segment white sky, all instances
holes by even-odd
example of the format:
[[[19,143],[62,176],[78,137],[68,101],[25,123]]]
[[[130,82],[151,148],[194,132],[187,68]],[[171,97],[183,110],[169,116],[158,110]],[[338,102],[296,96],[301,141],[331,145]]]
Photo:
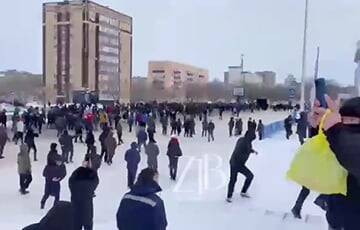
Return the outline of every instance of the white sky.
[[[98,3],[107,5],[134,18],[134,62],[133,69],[134,75],[147,76],[147,61],[167,59],[196,65],[209,69],[211,78],[223,79],[223,73],[229,65],[239,65],[241,52],[245,54],[245,69],[251,71],[272,70],[278,73],[278,82],[283,80],[289,72],[300,78],[303,24],[304,16],[304,0],[150,0],[97,0]],[[317,45],[321,45],[320,75],[325,77],[335,79],[342,84],[352,84],[355,66],[353,61],[357,40],[360,40],[360,0],[310,0],[309,24],[308,63],[307,73],[310,77],[313,73]],[[41,18],[42,0],[13,0],[1,2],[0,14],[0,70],[13,69],[25,70],[38,73],[42,72],[42,41]]]

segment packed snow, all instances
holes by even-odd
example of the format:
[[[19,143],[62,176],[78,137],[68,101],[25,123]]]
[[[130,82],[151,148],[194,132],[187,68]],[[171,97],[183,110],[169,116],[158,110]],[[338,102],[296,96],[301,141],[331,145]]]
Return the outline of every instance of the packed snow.
[[[316,230],[327,229],[324,214],[313,202],[317,195],[312,192],[306,201],[302,212],[304,217],[308,214],[314,216],[308,220],[294,220],[291,216],[283,219],[283,214],[290,211],[296,199],[301,187],[286,179],[286,174],[293,156],[299,147],[297,136],[293,135],[290,141],[285,140],[285,133],[279,133],[271,138],[253,142],[253,148],[258,151],[260,155],[252,155],[247,165],[254,174],[255,178],[249,190],[250,199],[241,198],[239,192],[245,177],[239,174],[234,195],[234,201],[230,204],[225,201],[229,176],[229,159],[238,137],[229,138],[227,123],[229,119],[228,113],[221,121],[215,114],[211,118],[215,123],[215,142],[208,143],[206,138],[201,138],[201,123],[197,120],[195,138],[180,137],[180,144],[184,155],[179,162],[178,180],[174,182],[169,179],[168,166],[168,159],[166,155],[166,149],[170,137],[161,135],[161,126],[157,124],[157,132],[155,136],[161,151],[159,162],[160,184],[163,190],[160,195],[164,201],[170,230],[199,229],[215,230],[219,229],[236,230],[277,230],[281,229],[298,230]],[[41,219],[51,207],[53,203],[52,196],[47,202],[45,210],[40,210],[40,200],[43,194],[44,186],[44,180],[42,173],[51,142],[57,142],[56,130],[47,130],[36,140],[39,161],[32,163],[32,171],[33,181],[29,188],[30,194],[22,196],[18,191],[19,187],[16,159],[19,148],[12,143],[6,145],[4,155],[6,159],[0,160],[1,187],[0,192],[0,229],[9,230],[22,228]],[[126,165],[124,159],[124,154],[135,137],[135,133],[128,133],[124,122],[124,144],[117,148],[112,166],[103,164],[99,171],[100,183],[94,199],[94,230],[116,230],[116,214],[121,198],[128,190]],[[62,181],[61,200],[70,200],[70,193],[68,187],[68,177],[74,169],[80,166],[87,148],[84,144],[77,143],[75,146],[74,163],[67,165],[67,177]],[[260,112],[253,114],[244,113],[240,116],[244,122],[244,130],[249,116],[257,119],[262,119],[265,124],[283,119],[289,114],[282,112]],[[146,168],[146,157],[142,150],[142,160],[140,168]],[[97,140],[98,150],[101,149]]]

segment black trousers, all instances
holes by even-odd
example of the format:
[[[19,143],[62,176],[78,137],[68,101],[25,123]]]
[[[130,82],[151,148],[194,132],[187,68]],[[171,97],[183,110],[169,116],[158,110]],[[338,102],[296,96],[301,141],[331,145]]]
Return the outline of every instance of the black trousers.
[[[231,138],[233,131],[233,127],[229,127],[229,135]]]
[[[206,136],[205,137],[207,136],[207,130],[206,129],[202,129],[202,137]]]
[[[262,132],[258,132],[259,140],[263,140],[263,133]]]
[[[136,171],[138,170],[129,170],[128,168],[128,187],[131,188],[134,184],[136,175]]]
[[[162,133],[163,135],[167,135],[167,126],[163,126],[162,129]]]
[[[103,146],[101,146],[101,160],[104,156],[104,161],[107,162],[107,157],[108,153],[107,155],[107,149]]]
[[[246,178],[244,184],[242,188],[241,193],[246,193],[251,184],[252,181],[254,177],[253,173],[244,165],[239,166],[241,167],[235,167],[231,166],[230,169],[230,181],[228,187],[228,192],[227,197],[230,198],[232,197],[234,190],[235,185],[237,180],[237,176],[239,172],[240,173],[243,174]]]
[[[176,134],[177,132],[177,128],[175,127],[176,128],[172,127],[170,135]]]
[[[155,142],[154,137],[154,131],[152,130],[146,130],[148,131],[149,141]]]
[[[62,148],[62,156],[64,160],[64,161],[68,163],[69,162],[69,158],[70,156],[70,160],[72,163],[74,150],[73,148]]]
[[[5,146],[4,145],[0,145],[0,156],[4,155],[3,154],[4,148]]]
[[[78,139],[79,139],[82,144],[83,142],[83,140],[82,133],[79,133],[75,135],[74,142],[77,143]]]
[[[42,207],[46,205],[45,204],[50,195],[53,196],[54,196],[55,200],[54,198],[54,205],[53,203],[54,207],[58,202],[60,198],[60,182],[59,182],[57,191],[52,191],[52,195],[50,189],[50,185],[46,184],[49,182],[47,182],[46,181],[44,194],[41,200],[41,205]]]
[[[305,141],[303,140],[305,139],[304,136],[298,134],[300,144],[303,145]]]
[[[210,140],[214,141],[214,136],[213,132],[208,132],[208,142],[212,141]]]
[[[123,143],[124,143],[122,139],[122,133],[117,132],[118,137],[118,141],[119,145]]]
[[[306,199],[309,195],[310,194],[310,190],[305,187],[302,187],[302,188],[299,194],[295,204],[294,209],[298,210],[300,212]]]
[[[14,139],[15,144],[17,144],[19,139],[20,139],[22,145],[23,141],[23,132],[19,132],[19,131],[15,134]]]
[[[129,125],[129,131],[131,134],[132,130],[132,125]]]
[[[29,186],[32,181],[32,175],[30,174],[19,174],[19,178],[20,186],[21,191],[25,191]]]
[[[30,143],[32,144],[28,144],[28,151],[30,154],[30,150],[33,150],[34,156],[34,161],[37,161],[37,149],[35,143]]]
[[[178,158],[174,157],[170,157],[169,159],[169,163],[170,175],[171,179],[176,180],[178,165]]]

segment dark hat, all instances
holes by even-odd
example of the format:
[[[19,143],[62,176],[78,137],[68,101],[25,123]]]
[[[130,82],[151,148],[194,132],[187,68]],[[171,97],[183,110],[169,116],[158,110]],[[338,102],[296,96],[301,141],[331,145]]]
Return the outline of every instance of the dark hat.
[[[360,118],[360,97],[354,97],[356,98],[352,98],[344,102],[344,103],[341,107],[339,113],[340,111],[341,116],[353,117],[357,117]]]
[[[137,182],[143,184],[148,184],[153,182],[154,181],[154,177],[157,173],[154,169],[150,168],[146,168],[142,170],[138,176],[138,178]]]
[[[55,150],[57,146],[57,143],[51,143],[50,148],[51,150]]]

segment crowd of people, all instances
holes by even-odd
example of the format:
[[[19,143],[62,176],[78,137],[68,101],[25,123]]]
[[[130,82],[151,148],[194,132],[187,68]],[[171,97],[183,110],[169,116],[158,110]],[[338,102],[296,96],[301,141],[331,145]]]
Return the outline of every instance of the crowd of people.
[[[161,135],[170,135],[166,154],[169,160],[169,173],[171,181],[177,179],[178,162],[183,154],[178,137],[183,134],[187,138],[192,138],[196,133],[196,124],[200,123],[202,128],[201,137],[212,143],[215,139],[215,123],[210,117],[214,117],[214,110],[218,110],[218,118],[222,121],[224,110],[232,114],[227,124],[229,136],[238,136],[239,138],[230,159],[230,177],[226,201],[231,202],[238,173],[243,174],[246,178],[240,194],[245,198],[251,198],[247,192],[254,177],[253,172],[245,165],[252,153],[257,154],[251,143],[258,137],[261,141],[264,137],[264,125],[262,121],[248,120],[246,130],[239,115],[243,108],[253,111],[257,106],[212,105],[206,104],[179,104],[175,103],[147,104],[141,103],[124,105],[117,104],[108,106],[86,105],[57,105],[47,109],[30,108],[22,114],[16,109],[11,118],[11,128],[13,135],[10,140],[7,130],[7,120],[1,114],[0,125],[0,159],[4,158],[5,144],[11,140],[20,146],[17,160],[20,185],[19,192],[24,195],[29,193],[29,187],[33,179],[40,178],[32,178],[30,152],[33,151],[33,160],[38,161],[36,139],[41,137],[43,124],[50,129],[56,129],[58,140],[51,144],[43,174],[45,183],[43,196],[40,202],[40,209],[45,208],[46,201],[50,196],[54,197],[54,206],[40,222],[24,228],[26,230],[58,229],[52,227],[62,223],[63,229],[86,230],[93,230],[93,200],[96,195],[96,189],[100,182],[98,175],[102,162],[111,166],[118,145],[124,144],[122,137],[124,131],[131,133],[136,131],[136,139],[132,141],[124,156],[127,166],[127,185],[131,191],[124,195],[117,213],[117,225],[119,230],[151,229],[158,230],[167,228],[167,220],[163,200],[156,194],[162,190],[158,182],[158,158],[160,151],[156,140],[157,124],[161,124]],[[321,207],[326,210],[329,224],[333,230],[353,230],[357,228],[357,219],[360,215],[360,203],[358,194],[360,194],[359,158],[356,153],[358,144],[355,140],[360,132],[360,98],[354,98],[345,103],[339,111],[333,105],[332,114],[324,126],[330,145],[340,162],[349,173],[348,188],[348,196],[336,195],[319,196]],[[284,125],[287,139],[291,138],[293,123],[296,123],[300,144],[305,143],[309,128],[311,136],[316,135],[320,115],[324,112],[315,106],[315,112],[308,114],[304,112],[285,118]],[[71,194],[70,202],[60,201],[61,182],[67,175],[66,165],[72,163],[77,141],[86,144],[87,148],[82,165],[73,172],[67,181]],[[295,217],[301,218],[301,208],[309,192],[304,186],[292,211]],[[139,172],[140,155],[142,151],[146,154],[148,167]],[[95,131],[100,133],[98,141],[95,137]],[[100,143],[100,151],[96,147],[96,141]]]

